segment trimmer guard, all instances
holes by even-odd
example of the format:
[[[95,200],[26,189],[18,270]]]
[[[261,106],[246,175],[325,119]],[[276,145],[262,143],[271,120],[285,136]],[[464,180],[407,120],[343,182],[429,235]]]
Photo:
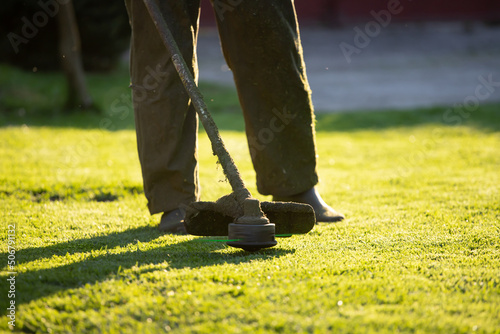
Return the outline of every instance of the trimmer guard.
[[[271,223],[275,224],[275,233],[277,237],[298,234],[304,234],[312,230],[316,222],[314,210],[310,205],[290,202],[260,202],[262,210]],[[236,217],[229,216],[216,202],[192,202],[186,209],[186,213],[185,224],[187,232],[192,235],[201,236],[228,236],[228,225],[235,222]]]

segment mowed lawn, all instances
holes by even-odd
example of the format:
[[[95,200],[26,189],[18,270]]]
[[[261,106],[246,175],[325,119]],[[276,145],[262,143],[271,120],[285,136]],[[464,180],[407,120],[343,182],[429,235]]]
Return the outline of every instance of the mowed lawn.
[[[64,115],[50,106],[60,104],[65,87],[59,74],[25,73],[0,66],[3,75],[0,79],[0,217],[1,221],[0,330],[10,331],[7,307],[15,300],[15,331],[63,333],[274,333],[385,333],[500,333],[500,104],[482,104],[466,118],[443,107],[418,110],[323,114],[317,116],[317,143],[319,159],[320,190],[327,202],[346,215],[344,223],[318,225],[308,234],[279,239],[276,247],[251,253],[226,246],[223,238],[162,235],[155,229],[160,216],[150,216],[146,208],[130,108],[127,75],[124,69],[110,75],[89,75],[91,91],[103,114]],[[205,84],[201,87],[221,129],[222,135],[254,197],[265,200],[271,199],[257,193],[236,96],[233,90]],[[211,151],[209,143],[201,129],[199,148],[200,173],[203,200],[215,200],[231,191]],[[8,268],[8,236],[14,234],[15,266]],[[15,298],[8,298],[9,272],[15,271]]]

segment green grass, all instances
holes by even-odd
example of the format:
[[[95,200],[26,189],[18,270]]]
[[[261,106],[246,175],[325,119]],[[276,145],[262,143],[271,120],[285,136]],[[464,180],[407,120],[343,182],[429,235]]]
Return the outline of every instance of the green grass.
[[[0,209],[1,221],[0,330],[7,330],[7,226],[15,224],[16,269],[16,331],[64,333],[92,332],[121,333],[197,332],[202,333],[284,333],[367,332],[442,333],[500,333],[500,161],[499,104],[484,105],[457,125],[447,124],[443,118],[445,107],[401,112],[389,111],[318,115],[319,189],[327,201],[348,217],[345,222],[331,225],[321,224],[308,234],[279,240],[277,247],[249,254],[208,238],[162,235],[155,228],[160,217],[147,213],[135,144],[132,115],[113,115],[110,103],[128,93],[128,78],[124,68],[109,76],[91,75],[89,79],[94,97],[106,114],[66,115],[50,108],[63,100],[59,97],[64,85],[59,74],[24,73],[2,66],[0,80]],[[252,193],[261,200],[270,198],[258,195],[234,92],[230,89],[204,84],[203,89],[227,143]],[[231,191],[210,151],[207,138],[200,135],[201,182],[204,200],[214,200]],[[104,117],[112,120],[115,131],[102,130],[99,124]]]

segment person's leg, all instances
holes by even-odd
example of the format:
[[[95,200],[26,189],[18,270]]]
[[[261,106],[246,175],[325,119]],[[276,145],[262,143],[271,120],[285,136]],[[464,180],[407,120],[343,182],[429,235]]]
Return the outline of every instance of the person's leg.
[[[135,116],[138,150],[142,171],[145,194],[148,200],[148,208],[152,214],[163,212],[173,212],[182,204],[187,204],[198,199],[198,176],[196,152],[198,121],[195,111],[164,46],[143,2],[139,0],[126,0],[132,31],[130,64],[131,84]],[[198,28],[199,0],[177,0],[175,1],[160,1],[161,11],[196,79],[197,77],[197,63],[195,49]]]
[[[310,90],[307,78],[293,1],[289,0],[277,0],[225,1],[213,1],[224,56],[233,73],[245,119],[248,142],[252,159],[257,176],[257,184],[259,192],[265,195],[273,195],[275,200],[297,201],[311,204],[315,209],[319,221],[335,221],[344,218],[325,203],[314,188],[317,183],[314,117]]]
[[[257,175],[257,184],[259,192],[265,195],[279,195],[284,196],[302,192],[313,187],[318,181],[316,170],[316,157],[314,139],[314,120],[309,88],[307,80],[293,4],[290,0],[254,0],[237,2],[233,7],[222,12],[217,6],[217,0],[214,4],[223,52],[227,62],[233,73],[245,119],[248,142],[252,159]]]

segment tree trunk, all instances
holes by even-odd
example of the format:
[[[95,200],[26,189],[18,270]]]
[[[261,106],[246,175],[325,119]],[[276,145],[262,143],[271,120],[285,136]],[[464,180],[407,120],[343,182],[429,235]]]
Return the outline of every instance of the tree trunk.
[[[72,0],[65,4],[61,4],[58,15],[59,41],[59,50],[62,68],[66,76],[68,87],[68,94],[65,107],[67,111],[78,109],[90,109],[94,107],[92,99],[88,92],[82,63],[81,50],[81,43]]]

